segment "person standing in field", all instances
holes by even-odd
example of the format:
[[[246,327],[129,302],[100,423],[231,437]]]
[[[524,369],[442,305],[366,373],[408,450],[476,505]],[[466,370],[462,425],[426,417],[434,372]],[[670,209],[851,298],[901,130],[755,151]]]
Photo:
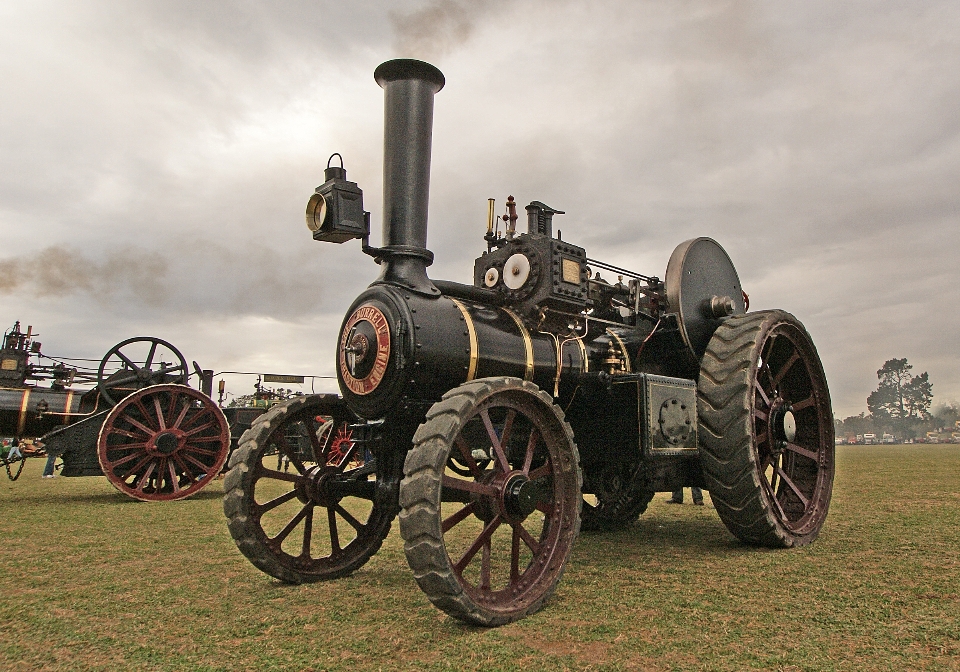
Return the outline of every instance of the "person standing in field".
[[[691,487],[691,493],[694,505],[700,506],[704,506],[703,496],[701,488],[695,487]],[[667,500],[667,503],[678,504],[683,504],[683,489],[681,488],[673,492],[671,498]]]
[[[57,455],[52,453],[48,453],[46,463],[44,469],[42,473],[42,478],[55,478],[55,463]],[[41,448],[44,446],[41,444],[36,444]]]

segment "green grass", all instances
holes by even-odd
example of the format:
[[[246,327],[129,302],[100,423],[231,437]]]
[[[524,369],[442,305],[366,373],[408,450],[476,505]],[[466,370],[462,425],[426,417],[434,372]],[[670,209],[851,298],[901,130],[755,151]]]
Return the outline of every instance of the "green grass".
[[[39,479],[44,460],[30,460],[19,482],[0,481],[0,669],[293,670],[631,669],[644,670],[960,670],[960,446],[933,446],[840,446],[832,509],[817,543],[796,551],[760,550],[742,546],[728,534],[711,506],[667,506],[661,494],[636,526],[620,533],[581,535],[556,595],[543,611],[515,624],[487,631],[462,625],[433,608],[415,584],[406,565],[396,528],[379,554],[355,575],[336,582],[288,587],[257,571],[234,547],[221,512],[221,481],[189,501],[156,504],[138,503],[117,493],[103,478]]]

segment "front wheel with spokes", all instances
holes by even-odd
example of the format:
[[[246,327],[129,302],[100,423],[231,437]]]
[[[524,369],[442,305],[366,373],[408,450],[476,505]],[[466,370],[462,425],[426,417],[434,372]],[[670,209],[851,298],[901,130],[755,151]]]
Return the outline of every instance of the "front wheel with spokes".
[[[795,317],[783,311],[773,310],[730,317],[715,331],[702,361],[698,389],[701,462],[712,500],[722,520],[733,534],[747,543],[773,547],[788,547],[806,545],[817,537],[827,515],[832,492],[835,447],[832,411],[826,379],[817,351],[807,331]]]
[[[232,455],[225,480],[224,511],[229,521],[229,530],[241,552],[260,570],[285,582],[298,584],[342,577],[356,570],[378,551],[396,513],[396,492],[385,480],[395,483],[391,455],[380,452],[367,461],[358,458],[364,446],[350,437],[347,425],[357,420],[336,395],[311,395],[294,398],[277,405],[255,420],[242,437],[238,450]],[[291,465],[285,472],[277,468],[278,457]]]
[[[459,620],[491,627],[514,621],[539,610],[554,592],[580,527],[581,481],[578,453],[569,424],[551,398],[532,384],[515,378],[488,378],[467,383],[449,392],[431,408],[414,438],[414,446],[406,458],[400,492],[400,525],[406,556],[418,583],[435,606]]]

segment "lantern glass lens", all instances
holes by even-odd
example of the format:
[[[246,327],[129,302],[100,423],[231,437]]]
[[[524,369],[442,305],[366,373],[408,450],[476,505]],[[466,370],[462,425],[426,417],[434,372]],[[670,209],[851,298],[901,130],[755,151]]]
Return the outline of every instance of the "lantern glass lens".
[[[306,223],[309,230],[313,232],[320,230],[327,216],[328,209],[326,199],[320,194],[314,194],[309,201],[306,210]]]

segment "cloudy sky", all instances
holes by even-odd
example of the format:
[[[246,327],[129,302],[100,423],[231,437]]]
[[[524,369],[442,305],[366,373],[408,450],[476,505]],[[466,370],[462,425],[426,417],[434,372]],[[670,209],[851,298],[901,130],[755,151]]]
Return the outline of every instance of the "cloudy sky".
[[[116,342],[134,335],[160,335],[207,368],[331,375],[337,329],[350,300],[378,274],[356,241],[339,246],[313,242],[304,224],[303,210],[332,151],[343,154],[349,179],[359,182],[380,243],[383,97],[371,74],[380,62],[400,56],[426,59],[444,71],[448,85],[436,97],[429,245],[436,255],[431,277],[471,282],[472,259],[482,251],[487,198],[543,201],[568,213],[555,220],[566,239],[586,247],[590,256],[651,275],[662,275],[673,247],[692,236],[712,236],[729,251],[754,308],[784,308],[807,325],[824,360],[838,416],[860,413],[885,359],[902,356],[931,377],[937,403],[960,400],[960,226],[960,4],[953,2],[838,2],[471,0],[212,2],[164,0],[60,2],[0,2],[0,326],[32,323],[49,355],[98,358]]]

